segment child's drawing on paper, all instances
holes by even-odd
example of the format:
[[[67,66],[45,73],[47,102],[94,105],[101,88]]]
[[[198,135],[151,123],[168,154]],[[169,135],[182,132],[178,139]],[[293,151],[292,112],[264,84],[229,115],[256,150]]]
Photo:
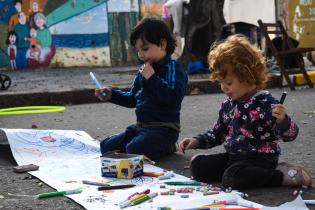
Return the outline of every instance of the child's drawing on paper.
[[[55,139],[51,136],[50,135],[48,136],[44,136],[40,138],[45,142],[54,142],[57,140]]]
[[[94,156],[100,154],[99,148],[97,144],[93,145],[90,143],[85,143],[89,140],[93,140],[87,133],[81,132],[73,132],[41,130],[20,130],[18,133],[16,129],[12,129],[7,132],[8,137],[14,140],[14,144],[11,148],[12,152],[19,156],[22,162],[27,162],[28,159],[34,158],[40,162],[46,161],[48,159],[61,158],[59,157],[69,156],[73,159],[77,159],[79,157],[87,155],[92,155]]]

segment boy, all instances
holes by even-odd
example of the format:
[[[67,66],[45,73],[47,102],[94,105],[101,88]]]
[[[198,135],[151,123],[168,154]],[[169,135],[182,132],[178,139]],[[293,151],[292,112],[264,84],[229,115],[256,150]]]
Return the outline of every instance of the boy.
[[[96,89],[95,94],[100,100],[131,108],[135,108],[137,123],[126,128],[124,132],[107,138],[102,141],[100,145],[102,154],[109,151],[118,150],[121,152],[136,154],[143,154],[150,158],[155,160],[161,157],[176,151],[175,143],[177,142],[180,130],[180,115],[181,103],[186,92],[187,80],[187,76],[180,64],[170,58],[176,46],[175,41],[170,32],[166,24],[160,20],[152,17],[148,17],[139,22],[133,30],[130,39],[131,44],[138,50],[139,59],[144,63],[137,74],[129,91],[123,91],[107,87],[100,90]],[[102,96],[103,92],[107,96]]]

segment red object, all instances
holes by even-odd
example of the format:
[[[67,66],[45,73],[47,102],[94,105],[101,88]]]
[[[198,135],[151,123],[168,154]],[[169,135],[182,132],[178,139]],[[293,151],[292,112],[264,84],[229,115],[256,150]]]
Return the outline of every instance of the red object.
[[[141,194],[149,194],[150,193],[150,189],[148,189],[144,190],[145,191],[138,193]]]
[[[160,176],[165,174],[163,173],[149,172],[143,172],[143,176],[155,177],[159,177]]]
[[[219,210],[261,210],[258,208],[219,208]]]

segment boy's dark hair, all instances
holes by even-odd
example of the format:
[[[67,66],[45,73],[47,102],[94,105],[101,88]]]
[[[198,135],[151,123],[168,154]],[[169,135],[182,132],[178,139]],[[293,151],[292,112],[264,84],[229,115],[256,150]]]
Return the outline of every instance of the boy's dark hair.
[[[10,41],[9,38],[11,35],[15,35],[17,39],[17,35],[15,31],[9,31],[7,35],[6,44],[9,45],[10,45]]]
[[[22,0],[14,0],[14,5],[17,5],[15,4],[20,3],[22,6],[23,2]]]
[[[164,38],[167,43],[166,52],[169,56],[170,55],[174,52],[176,46],[176,42],[169,29],[165,22],[155,17],[146,17],[139,22],[132,31],[130,38],[130,42],[132,46],[135,46],[136,42],[139,38],[143,41],[147,41],[156,45],[160,45]]]

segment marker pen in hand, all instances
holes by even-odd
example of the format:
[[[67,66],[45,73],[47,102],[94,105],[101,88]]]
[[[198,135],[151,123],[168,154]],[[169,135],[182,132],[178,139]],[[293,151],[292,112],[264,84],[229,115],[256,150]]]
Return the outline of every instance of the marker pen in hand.
[[[287,93],[285,90],[282,94],[281,98],[279,103],[282,104],[283,104],[286,97]]]
[[[91,78],[94,82],[96,84],[97,88],[101,90],[102,88],[102,86],[98,81],[95,76],[92,72],[90,72],[90,76]],[[106,94],[105,91],[104,93],[103,91],[102,96],[104,96],[105,98]]]
[[[288,92],[284,91],[281,96],[279,103],[279,104],[283,104],[285,100],[287,93]],[[276,121],[276,119],[277,118],[273,117],[273,121]],[[275,123],[273,127],[277,126],[276,125]]]

